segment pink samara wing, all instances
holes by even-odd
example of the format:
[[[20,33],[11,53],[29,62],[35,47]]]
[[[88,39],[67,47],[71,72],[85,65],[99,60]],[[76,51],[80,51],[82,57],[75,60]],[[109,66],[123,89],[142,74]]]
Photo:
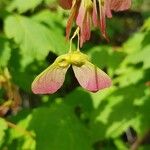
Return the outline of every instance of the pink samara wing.
[[[86,62],[85,64],[80,67],[74,66],[73,64],[73,69],[76,77],[80,85],[87,90],[93,92],[97,92],[97,91],[108,87],[111,86],[112,83],[110,78],[107,74],[91,63],[90,62]]]
[[[63,84],[65,79],[65,75],[67,71],[68,67],[64,68],[58,66],[54,64],[53,64],[44,71],[41,74],[36,77],[32,84],[32,89],[33,93],[38,94],[51,94],[56,92]]]

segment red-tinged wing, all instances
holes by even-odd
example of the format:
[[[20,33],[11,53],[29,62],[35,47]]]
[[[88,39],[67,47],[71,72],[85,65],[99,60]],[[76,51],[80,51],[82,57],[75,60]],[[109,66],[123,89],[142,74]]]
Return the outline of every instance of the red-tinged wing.
[[[109,39],[106,32],[106,11],[105,13],[106,9],[103,3],[100,1],[99,4],[99,15],[100,25],[100,29],[103,36],[108,42],[109,40]]]
[[[55,66],[57,65],[53,64],[44,71],[39,75],[36,77],[32,84],[32,89],[33,93],[38,94],[51,94],[56,92],[63,84],[65,79],[65,75],[69,66],[65,68],[63,67]]]
[[[111,0],[111,3],[110,8],[115,11],[122,11],[127,9],[131,7],[131,0]]]
[[[97,1],[95,0],[93,0],[93,8],[92,17],[94,26],[97,27],[99,23],[98,17],[97,6]]]
[[[80,5],[80,1],[78,0],[76,0],[73,4],[71,10],[69,18],[67,22],[66,29],[66,39],[70,40],[69,39],[71,30],[73,22],[76,18],[77,16],[78,10]]]
[[[59,0],[59,3],[62,8],[66,9],[70,9],[72,6],[72,1],[74,0]]]
[[[73,67],[74,72],[77,79],[80,85],[87,90],[93,92],[97,92],[97,91],[108,87],[111,86],[112,83],[110,78],[107,74],[91,63],[90,62],[86,62],[85,64],[80,67],[74,66]]]

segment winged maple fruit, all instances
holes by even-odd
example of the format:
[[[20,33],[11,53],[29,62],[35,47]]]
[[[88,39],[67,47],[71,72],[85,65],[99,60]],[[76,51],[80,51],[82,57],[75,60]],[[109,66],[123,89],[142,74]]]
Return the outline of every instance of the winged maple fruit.
[[[72,67],[76,78],[81,86],[85,89],[92,92],[96,92],[101,89],[109,87],[111,84],[111,80],[108,75],[89,61],[88,56],[84,54],[79,51],[79,42],[81,48],[84,42],[90,39],[90,30],[92,22],[95,27],[99,27],[103,36],[107,39],[106,28],[106,17],[111,18],[112,16],[112,11],[121,11],[129,8],[131,4],[131,0],[59,0],[59,4],[65,9],[71,9],[70,16],[67,23],[66,32],[66,36],[69,40],[70,36],[70,33],[73,21],[76,19],[77,29],[74,34],[70,40],[70,49],[69,53],[59,56],[52,65],[51,65],[39,75],[35,79],[32,84],[32,91],[37,94],[51,94],[55,92],[60,89],[63,84],[65,79],[65,75],[67,71],[70,66]],[[71,51],[72,39],[78,34],[78,50],[73,52]]]
[[[80,45],[82,48],[83,43],[88,40],[90,39],[90,30],[92,22],[95,27],[99,27],[104,38],[105,37],[107,40],[106,27],[106,17],[111,18],[112,16],[112,12],[110,11],[122,11],[128,9],[131,5],[131,0],[59,0],[60,5],[65,9],[71,9],[70,17],[69,18],[67,23],[66,32],[66,37],[69,39],[71,29],[73,21],[76,20],[76,24],[80,27]]]
[[[88,56],[84,54],[79,51],[73,51],[75,52],[70,52],[66,54],[59,56],[52,65],[51,65],[39,75],[36,77],[32,84],[32,91],[36,94],[50,94],[54,93],[59,89],[60,89],[63,84],[65,79],[65,75],[69,67],[72,66],[75,76],[77,79],[80,85],[85,89],[92,92],[97,92],[97,91],[108,87],[111,86],[111,80],[109,76],[104,72],[89,61]]]

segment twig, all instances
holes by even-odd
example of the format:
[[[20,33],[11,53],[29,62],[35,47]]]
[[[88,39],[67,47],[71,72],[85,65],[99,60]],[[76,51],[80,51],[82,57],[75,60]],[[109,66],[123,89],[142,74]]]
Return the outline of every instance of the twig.
[[[14,124],[13,123],[6,120],[5,120],[8,126],[17,130],[20,132],[24,133],[24,134],[33,138],[34,138],[34,135],[30,132],[21,127]]]
[[[146,140],[150,135],[150,128],[145,134],[143,137],[138,137],[137,139],[132,145],[130,149],[131,150],[138,150],[139,146],[145,142]]]

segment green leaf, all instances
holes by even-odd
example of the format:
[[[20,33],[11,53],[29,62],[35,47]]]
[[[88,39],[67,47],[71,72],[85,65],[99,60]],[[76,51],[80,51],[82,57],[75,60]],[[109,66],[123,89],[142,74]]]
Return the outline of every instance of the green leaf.
[[[146,29],[146,30],[150,31],[150,17],[147,19],[146,20],[144,24],[142,29]]]
[[[43,0],[13,0],[13,2],[8,6],[8,10],[13,11],[15,9],[17,9],[19,12],[20,13],[26,12],[28,10],[32,10],[40,4]]]
[[[45,11],[41,11],[41,12],[36,14],[32,16],[32,19],[36,21],[41,23],[42,24],[46,25],[51,32],[51,35],[52,33],[54,39],[56,39],[51,43],[54,45],[55,51],[53,51],[57,54],[62,54],[66,53],[67,50],[68,52],[69,46],[69,41],[66,40],[65,35],[65,31],[64,33],[65,29],[66,23],[64,20],[63,12],[61,11],[59,11],[55,12],[55,13],[48,10],[43,10]],[[62,20],[61,22],[59,21]],[[75,48],[74,46],[73,48]]]
[[[117,88],[101,101],[101,102],[95,111],[96,112],[93,111],[91,126],[92,129],[94,134],[93,136],[96,140],[106,138],[111,138],[109,137],[115,138],[119,136],[124,132],[130,127],[131,127],[135,128],[138,133],[142,133],[144,131],[149,128],[148,127],[149,117],[147,119],[144,117],[148,115],[148,104],[150,101],[148,101],[149,94],[147,90],[149,89],[147,87],[142,84],[135,84],[137,85],[132,85],[125,87],[121,88]],[[93,100],[95,101],[100,99],[101,98],[100,94],[99,97],[95,97]],[[145,126],[142,129],[141,126]]]
[[[89,93],[81,88],[78,88],[76,89],[69,94],[65,97],[65,100],[68,105],[73,108],[77,107],[81,107],[82,110],[86,112],[91,112],[93,109],[92,97],[91,96]]]
[[[32,18],[32,19],[41,23],[45,24],[50,27],[50,31],[52,27],[54,31],[55,30],[61,32],[59,33],[64,33],[64,28],[65,30],[66,21],[65,23],[62,21],[61,23],[60,20],[65,20],[64,19],[63,12],[59,11],[55,12],[52,12],[48,10],[42,10],[44,11],[40,11],[40,12],[33,15]]]
[[[92,48],[89,52],[89,54],[91,57],[92,64],[93,63],[97,65],[99,66],[97,67],[103,68],[107,66],[108,66],[109,56],[108,49],[109,51],[110,47],[101,47],[100,46]]]
[[[44,0],[44,1],[47,5],[53,3],[57,1],[55,0]]]
[[[145,144],[141,146],[140,145],[139,150],[149,150],[150,149],[150,145],[149,144]]]
[[[35,150],[35,143],[34,134],[31,130],[27,130],[27,128],[32,117],[31,115],[31,111],[27,109],[28,110],[24,109],[20,111],[20,112],[13,116],[10,116],[9,119],[11,123],[15,124],[16,125],[12,128],[11,126],[8,131],[7,136],[9,136],[9,137],[6,141],[5,139],[5,143],[4,148],[6,145],[7,149],[16,150],[34,150]]]
[[[3,143],[5,135],[5,131],[7,128],[8,127],[7,124],[4,119],[0,118],[0,147],[2,143]]]
[[[128,63],[137,64],[138,63],[143,62],[143,68],[146,69],[150,68],[150,60],[148,56],[150,55],[150,45],[147,46],[142,48],[140,52],[133,53],[133,54],[128,56],[125,61]]]
[[[108,68],[109,73],[113,74],[117,68],[119,68],[120,63],[123,61],[126,55],[123,51],[114,51],[111,47],[107,46],[98,46],[93,48],[92,48],[89,53],[89,54],[91,57],[91,61],[99,67],[103,69],[104,68]]]
[[[0,37],[0,67],[6,67],[10,58],[11,54],[11,49],[10,49],[8,40],[6,38]]]
[[[59,40],[60,42],[62,38],[60,40],[58,34],[50,30],[45,26],[41,24],[36,21],[29,18],[22,16],[17,15],[13,16],[9,16],[5,21],[5,32],[8,38],[13,38],[15,42],[19,45],[21,50],[20,53],[23,58],[26,58],[25,60],[23,59],[21,60],[24,61],[23,64],[31,62],[35,59],[39,60],[43,60],[48,54],[48,53],[50,50],[57,53],[61,53],[61,52],[66,50],[62,49],[61,48],[61,41],[59,44]],[[59,51],[56,50],[60,49],[59,50]]]
[[[140,32],[137,32],[137,33],[132,36],[132,37],[127,40],[127,42],[125,42],[123,46],[123,51],[124,49],[126,53],[127,52],[129,54],[131,54],[136,51],[140,51],[142,47],[142,45],[141,44],[145,36],[146,35]]]
[[[15,42],[20,45],[22,55],[25,56],[31,57],[32,56],[33,58],[42,59],[47,55],[49,50],[51,47],[50,42],[49,42],[51,39],[51,35],[48,30],[48,29],[43,26],[40,24],[26,17],[15,15],[17,16],[9,16],[5,21],[5,31],[8,38],[14,38]]]
[[[51,149],[56,150],[90,150],[90,144],[86,128],[82,125],[73,113],[73,111],[67,105],[62,102],[59,101],[59,103],[52,104],[51,107],[44,107],[38,108],[33,111],[32,117],[33,117],[30,124],[30,129],[34,130],[36,135],[36,149],[39,150],[47,150]]]
[[[122,69],[121,73],[119,75],[115,80],[114,78],[114,83],[119,83],[120,86],[127,86],[129,85],[138,83],[139,81],[143,79],[144,75],[144,71],[141,69],[136,69],[132,67],[124,67],[126,68]]]

